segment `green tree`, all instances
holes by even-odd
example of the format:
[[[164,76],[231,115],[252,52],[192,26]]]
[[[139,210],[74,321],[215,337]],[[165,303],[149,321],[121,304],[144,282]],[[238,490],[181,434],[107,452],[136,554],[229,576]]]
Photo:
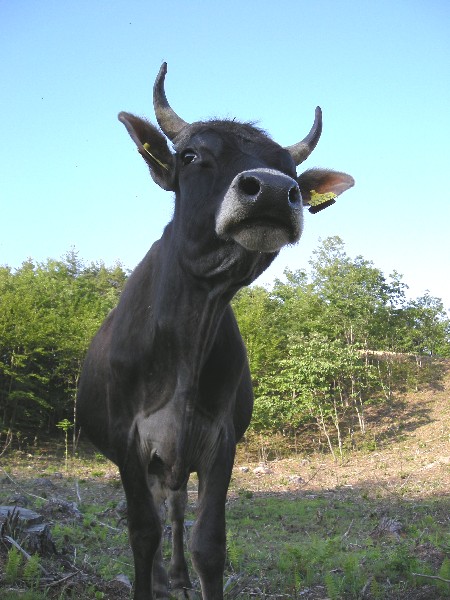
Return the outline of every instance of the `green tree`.
[[[441,300],[432,296],[428,291],[422,296],[409,302],[405,308],[404,313],[404,331],[403,342],[405,350],[417,354],[430,355],[450,356],[450,321]]]
[[[342,422],[347,430],[365,432],[364,408],[367,403],[382,398],[390,399],[394,385],[417,384],[417,371],[420,361],[415,363],[398,353],[412,352],[445,354],[449,352],[449,322],[440,300],[427,295],[414,301],[406,301],[406,286],[400,274],[394,271],[388,278],[369,261],[360,256],[352,258],[347,255],[342,240],[337,236],[323,241],[313,254],[310,263],[310,271],[285,271],[285,281],[276,280],[271,291],[261,289],[243,292],[239,297],[237,317],[249,349],[252,369],[256,376],[253,428],[262,431],[293,431],[312,419],[327,437],[330,449],[334,443],[342,450]]]
[[[78,258],[75,252],[71,251],[61,260],[51,260],[36,264],[30,260],[24,262],[20,268],[14,271],[7,267],[0,268],[0,419],[1,429],[11,432],[23,428],[39,430],[43,427],[52,428],[56,422],[68,417],[72,417],[74,397],[83,357],[90,340],[107,313],[115,304],[126,279],[126,274],[119,264],[110,269],[101,264],[86,266]]]
[[[357,425],[363,434],[365,430],[364,415],[364,404],[365,394],[372,382],[372,367],[366,364],[360,352],[340,339],[330,340],[320,334],[313,334],[308,337],[290,339],[286,355],[279,363],[277,370],[273,370],[264,380],[255,402],[254,427],[261,430],[279,430],[291,432],[308,421],[314,421],[325,436],[331,452],[335,454],[332,438],[337,440],[338,451],[342,454],[343,442],[342,424],[344,420]]]
[[[278,303],[272,299],[268,291],[264,287],[257,286],[249,288],[244,288],[239,291],[233,300],[232,305],[247,351],[251,371],[255,389],[267,371],[280,358],[280,350],[283,340],[283,333],[277,326],[276,314],[278,307]]]
[[[405,302],[405,288],[398,273],[393,274],[390,281],[386,279],[381,270],[375,267],[371,261],[365,260],[361,255],[352,260],[345,252],[343,240],[336,236],[323,241],[321,246],[315,251],[310,262],[312,283],[314,291],[323,302],[323,315],[329,335],[342,337],[349,344],[364,348],[378,349],[385,346],[389,337],[389,332],[397,311]]]

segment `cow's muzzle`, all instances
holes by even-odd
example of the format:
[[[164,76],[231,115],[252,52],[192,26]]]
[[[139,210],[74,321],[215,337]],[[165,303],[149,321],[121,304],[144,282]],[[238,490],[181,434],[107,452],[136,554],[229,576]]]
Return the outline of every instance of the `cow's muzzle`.
[[[292,178],[278,171],[270,169],[254,169],[239,173],[233,180],[225,195],[216,217],[216,233],[223,239],[232,239],[248,250],[263,252],[276,252],[284,245],[296,242],[300,237],[302,229],[302,202],[301,195],[297,182]]]

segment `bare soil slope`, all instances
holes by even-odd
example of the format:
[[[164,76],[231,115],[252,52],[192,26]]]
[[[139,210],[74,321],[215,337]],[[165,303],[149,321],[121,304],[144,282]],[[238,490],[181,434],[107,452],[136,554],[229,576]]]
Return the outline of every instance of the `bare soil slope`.
[[[334,461],[330,454],[315,453],[262,463],[255,465],[248,461],[249,456],[241,447],[233,479],[233,489],[247,488],[256,492],[279,491],[289,490],[293,493],[314,493],[331,489],[352,490],[366,496],[381,498],[395,495],[410,499],[447,495],[450,501],[450,361],[442,361],[442,378],[421,390],[403,395],[397,394],[389,405],[384,404],[367,408],[366,414],[367,434],[370,450],[348,452],[342,460]]]

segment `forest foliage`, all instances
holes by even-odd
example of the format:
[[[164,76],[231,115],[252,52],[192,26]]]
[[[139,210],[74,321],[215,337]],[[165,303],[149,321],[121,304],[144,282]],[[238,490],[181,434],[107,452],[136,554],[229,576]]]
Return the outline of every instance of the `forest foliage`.
[[[4,434],[13,432],[19,436],[25,431],[29,435],[55,431],[56,424],[65,419],[73,421],[75,395],[83,359],[89,343],[105,316],[116,305],[127,276],[120,264],[108,268],[102,263],[84,264],[73,250],[60,260],[48,260],[44,263],[35,263],[31,260],[24,262],[21,267],[14,271],[8,267],[0,267],[0,430]]]
[[[387,277],[371,262],[360,256],[349,258],[340,237],[324,239],[309,260],[308,270],[285,271],[284,280],[276,280],[270,289],[256,285],[241,290],[232,302],[248,352],[255,393],[255,407],[252,427],[255,432],[281,432],[291,435],[307,423],[313,423],[328,442],[331,452],[342,451],[344,437],[365,433],[364,410],[368,403],[388,401],[396,387],[417,387],[426,370],[427,358],[431,356],[450,356],[450,322],[441,300],[428,293],[413,300],[407,298],[407,286],[396,271]],[[106,315],[115,306],[128,275],[120,263],[108,268],[102,263],[84,264],[72,249],[63,259],[38,263],[28,260],[19,268],[0,267],[0,431],[3,436],[37,435],[44,431],[52,433],[63,419],[73,422],[74,402],[82,361],[90,340]]]

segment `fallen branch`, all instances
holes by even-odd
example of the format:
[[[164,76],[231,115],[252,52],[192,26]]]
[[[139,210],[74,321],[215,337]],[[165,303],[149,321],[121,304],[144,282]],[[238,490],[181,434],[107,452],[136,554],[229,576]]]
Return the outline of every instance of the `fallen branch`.
[[[224,596],[227,600],[231,600],[237,597],[248,584],[248,579],[239,575],[230,576],[223,588]]]
[[[20,492],[28,496],[30,496],[36,498],[45,502],[47,500],[46,499],[40,496],[30,493],[25,490],[8,474],[6,470],[0,467],[0,468],[6,476],[16,487]]]
[[[354,519],[353,518],[347,530],[341,537],[341,539],[343,539],[347,537],[353,525],[354,521]]]
[[[121,532],[124,530],[112,526],[108,524],[103,522],[96,519],[94,519],[94,522],[99,525],[103,526],[113,531],[117,532]]]
[[[45,586],[46,587],[51,588],[49,587],[54,587],[60,584],[65,582],[69,579],[81,572],[79,570],[75,571],[77,572],[71,573],[63,578],[50,583]]]
[[[374,578],[372,575],[367,581],[363,588],[361,592],[360,597],[363,598],[365,597],[366,593],[371,585]]]
[[[79,503],[82,504],[82,499],[81,497],[79,487],[79,483],[77,479],[75,482],[75,485],[76,493]]]
[[[301,485],[304,487],[309,484],[312,480],[316,478],[317,474],[324,470],[325,469],[325,465],[323,465],[315,470],[309,479],[305,480]]]
[[[442,582],[450,584],[450,580],[443,578],[439,576],[423,574],[419,573],[412,573],[413,576],[416,576],[431,579],[442,581]]]
[[[20,551],[24,557],[28,560],[32,560],[32,556],[21,547],[11,536],[5,535],[2,537],[17,549]],[[38,565],[44,576],[48,577],[50,574],[46,571],[42,565],[38,564]]]
[[[11,445],[13,437],[11,432],[9,431],[8,431],[5,443],[3,448],[1,452],[0,453],[0,457],[3,456],[10,445]]]
[[[250,596],[261,598],[262,597],[265,599],[276,598],[292,598],[292,596],[287,594],[267,594],[258,589],[258,591],[247,591],[246,594]],[[263,593],[265,594],[262,596],[260,595]]]

